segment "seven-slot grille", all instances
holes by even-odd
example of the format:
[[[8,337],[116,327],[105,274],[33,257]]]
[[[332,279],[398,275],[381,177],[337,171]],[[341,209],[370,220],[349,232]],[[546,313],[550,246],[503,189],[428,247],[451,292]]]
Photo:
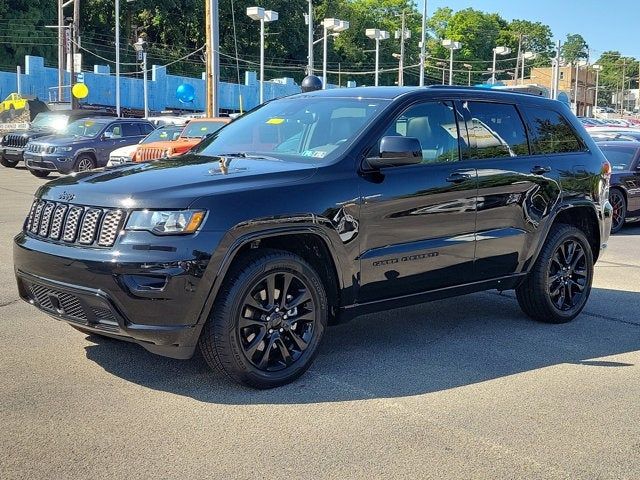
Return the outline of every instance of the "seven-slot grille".
[[[166,149],[164,148],[148,147],[144,147],[146,148],[141,148],[137,151],[135,159],[140,162],[145,161],[154,160],[162,158]]]
[[[102,247],[109,247],[113,246],[123,223],[125,211],[117,209],[105,209],[38,200],[32,204],[25,226],[25,230],[36,236],[69,243],[77,243],[87,246],[96,245]]]
[[[43,145],[41,144],[29,143],[26,148],[27,152],[38,153],[54,153],[56,147],[52,146]]]
[[[4,136],[2,143],[3,146],[10,147],[23,148],[26,144],[29,138],[21,134],[9,134]]]

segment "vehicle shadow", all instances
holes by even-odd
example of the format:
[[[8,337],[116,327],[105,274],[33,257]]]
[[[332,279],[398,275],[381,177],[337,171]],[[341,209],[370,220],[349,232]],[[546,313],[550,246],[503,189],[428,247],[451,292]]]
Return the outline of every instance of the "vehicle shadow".
[[[640,349],[640,325],[596,314],[583,313],[573,322],[563,325],[547,325],[531,321],[522,314],[513,296],[487,292],[361,317],[349,323],[329,328],[314,364],[302,378],[290,385],[267,391],[257,391],[237,385],[222,376],[211,373],[202,358],[182,361],[155,356],[137,345],[94,336],[87,337],[92,342],[86,349],[87,358],[97,363],[107,371],[123,379],[149,388],[191,397],[199,401],[223,404],[299,404],[410,396],[450,389],[558,364],[576,364],[583,368],[623,368],[631,364],[599,358]],[[594,289],[595,299],[607,298],[610,292],[631,308],[640,301],[640,293]]]

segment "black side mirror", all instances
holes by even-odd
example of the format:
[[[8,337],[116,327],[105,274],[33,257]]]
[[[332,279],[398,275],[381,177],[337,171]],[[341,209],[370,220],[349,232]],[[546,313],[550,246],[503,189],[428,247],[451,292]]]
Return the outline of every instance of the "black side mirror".
[[[380,146],[380,156],[367,158],[367,162],[370,167],[376,169],[382,168],[417,164],[421,163],[423,159],[421,145],[418,139],[414,137],[394,136],[386,136],[381,139]]]

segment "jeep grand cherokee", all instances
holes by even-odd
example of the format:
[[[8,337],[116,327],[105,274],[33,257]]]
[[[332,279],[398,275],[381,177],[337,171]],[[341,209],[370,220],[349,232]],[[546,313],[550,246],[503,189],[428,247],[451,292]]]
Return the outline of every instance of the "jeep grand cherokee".
[[[527,95],[470,88],[383,88],[329,89],[268,102],[212,135],[194,153],[180,158],[82,173],[41,186],[14,245],[15,271],[21,297],[58,320],[63,320],[80,330],[137,342],[152,352],[176,358],[190,358],[198,346],[209,364],[238,381],[261,389],[293,381],[311,365],[327,325],[368,312],[490,289],[514,289],[523,312],[535,320],[552,323],[569,322],[581,312],[590,294],[595,261],[600,257],[611,230],[611,207],[608,200],[609,164],[572,113],[561,103]]]

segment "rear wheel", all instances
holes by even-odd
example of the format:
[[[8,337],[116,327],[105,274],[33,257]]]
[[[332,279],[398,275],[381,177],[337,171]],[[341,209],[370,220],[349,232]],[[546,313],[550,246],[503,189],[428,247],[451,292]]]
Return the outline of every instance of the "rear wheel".
[[[270,388],[286,384],[296,379],[308,369],[314,359],[327,324],[327,302],[324,288],[319,276],[303,259],[291,253],[275,250],[264,250],[247,258],[232,271],[224,284],[201,336],[199,344],[204,358],[211,367],[226,374],[234,380],[255,388]]]
[[[0,155],[0,164],[5,167],[12,168],[16,167],[18,165],[19,161],[15,160],[17,161],[10,160],[2,155]]]
[[[565,323],[570,321],[582,311],[590,293],[593,275],[593,254],[589,243],[581,229],[568,225],[558,224],[553,227],[533,267],[523,284],[516,289],[516,294],[520,307],[527,315],[535,320],[547,323]]]
[[[46,178],[50,173],[49,171],[41,170],[29,170],[31,174],[39,178]]]
[[[627,209],[626,202],[623,194],[620,190],[616,189],[611,189],[609,196],[610,202],[613,208],[611,233],[617,233],[624,225],[626,219],[626,215]]]

